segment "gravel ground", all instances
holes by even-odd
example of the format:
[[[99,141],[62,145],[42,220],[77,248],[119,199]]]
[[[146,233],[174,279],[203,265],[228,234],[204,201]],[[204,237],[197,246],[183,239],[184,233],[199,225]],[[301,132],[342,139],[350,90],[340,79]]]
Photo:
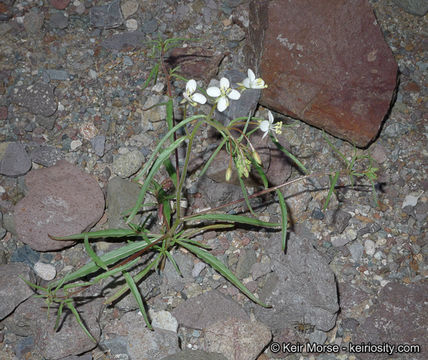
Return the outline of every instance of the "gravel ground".
[[[75,0],[63,11],[43,1],[17,1],[12,4],[6,2],[0,23],[0,142],[20,141],[27,145],[27,153],[49,144],[51,157],[62,157],[94,176],[105,192],[108,181],[113,175],[125,171],[119,158],[136,150],[143,159],[148,156],[158,140],[165,132],[161,108],[154,108],[149,116],[141,110],[164,99],[163,85],[143,90],[143,85],[154,63],[149,57],[149,46],[130,47],[117,52],[103,40],[127,28],[132,29],[136,23],[145,41],[156,38],[158,33],[165,37],[198,38],[198,46],[224,55],[219,73],[232,69],[245,69],[242,52],[248,15],[245,11],[245,1],[158,1],[122,2],[122,12],[126,22],[121,28],[105,29],[93,25],[100,21],[90,9],[105,3]],[[295,222],[306,226],[316,237],[316,249],[328,259],[337,280],[342,308],[335,327],[327,335],[330,342],[347,342],[361,338],[354,322],[361,325],[378,309],[380,292],[388,283],[421,286],[426,283],[427,271],[425,260],[428,250],[426,226],[428,206],[426,167],[427,163],[427,42],[426,38],[427,16],[415,16],[404,11],[391,0],[371,0],[372,5],[386,39],[399,65],[400,77],[396,101],[387,117],[377,140],[367,150],[358,150],[359,154],[371,153],[377,163],[379,177],[377,187],[379,206],[374,206],[371,193],[361,186],[356,189],[345,187],[337,191],[337,198],[326,212],[320,213],[323,197],[314,193],[310,198],[294,201]],[[293,124],[283,136],[292,151],[313,172],[336,167],[339,160],[326,145],[320,130],[301,122],[277,115],[287,123]],[[0,209],[4,216],[0,247],[1,263],[7,263],[22,246],[7,226],[7,215],[24,195],[25,187],[22,177],[0,176]],[[264,254],[260,239],[263,233],[237,231],[217,238],[222,245],[219,255],[225,256],[232,269],[236,267],[243,249],[252,249],[260,260]],[[14,99],[13,90],[35,82],[50,86],[58,102],[57,114],[49,117],[49,103],[37,110],[38,104],[30,104],[32,111]],[[184,290],[166,289],[166,293],[154,294],[148,305],[173,310],[182,300],[182,294],[191,297],[209,288],[210,283],[201,279],[199,284],[185,283]],[[59,274],[85,263],[84,247],[80,244],[68,250],[37,255],[55,266]],[[20,337],[0,324],[0,352],[5,359],[12,357]],[[192,330],[181,329],[182,348],[202,348],[203,335]],[[248,300],[234,288],[228,286],[225,292],[240,303],[248,305]],[[351,154],[353,149],[349,143],[328,137],[340,151]],[[278,205],[268,205],[261,214],[274,221],[278,213]],[[33,169],[49,165],[48,156],[42,156],[46,163],[33,161]],[[211,141],[205,132],[200,139],[202,149]],[[184,83],[177,80],[175,91],[181,94]],[[336,357],[303,355],[303,359]],[[272,359],[273,355],[267,352],[258,359]],[[345,354],[339,359],[355,359],[355,355]],[[317,179],[319,186],[327,186],[326,179]],[[110,245],[100,243],[97,250],[105,250]],[[216,234],[207,234],[202,240],[208,241]],[[94,358],[100,359],[100,351],[94,350]],[[31,359],[41,359],[40,355],[33,353]],[[259,114],[266,115],[266,109],[259,108]],[[293,355],[286,359],[298,359],[301,355]]]

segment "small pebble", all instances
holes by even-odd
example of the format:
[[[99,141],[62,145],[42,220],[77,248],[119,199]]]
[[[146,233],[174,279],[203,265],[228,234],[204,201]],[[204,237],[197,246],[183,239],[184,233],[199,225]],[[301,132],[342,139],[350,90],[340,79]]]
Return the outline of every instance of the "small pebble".
[[[82,141],[80,140],[73,140],[72,142],[71,140],[70,146],[70,150],[73,151],[74,151],[82,145]]]
[[[137,20],[133,19],[129,19],[125,21],[125,25],[127,29],[127,30],[132,31],[136,31],[138,28],[138,24]]]
[[[375,254],[376,244],[371,240],[369,239],[365,241],[364,245],[364,249],[367,255],[369,256],[373,256]]]
[[[56,270],[54,266],[50,264],[46,264],[41,262],[37,262],[34,266],[34,270],[38,276],[44,280],[49,281],[54,279],[56,275]]]
[[[201,272],[206,266],[206,264],[202,262],[199,262],[195,264],[192,270],[192,275],[194,278],[198,277]]]

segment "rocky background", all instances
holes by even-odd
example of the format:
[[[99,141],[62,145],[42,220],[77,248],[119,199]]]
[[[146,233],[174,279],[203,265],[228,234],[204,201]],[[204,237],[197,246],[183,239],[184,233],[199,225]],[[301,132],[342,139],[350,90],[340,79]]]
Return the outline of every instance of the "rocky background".
[[[0,0],[0,359],[213,359],[387,359],[387,354],[354,354],[344,350],[339,354],[276,354],[269,350],[271,342],[333,344],[349,348],[350,343],[422,345],[422,353],[393,354],[394,359],[426,359],[427,320],[427,186],[427,9],[426,1],[396,0],[350,1],[338,8],[339,1],[300,1],[291,9],[282,1],[267,2],[239,0],[188,0],[42,1]],[[244,78],[249,65],[270,84],[266,92],[250,91],[218,118],[224,121],[253,112],[266,118],[268,108],[274,110],[275,118],[289,125],[278,139],[313,172],[337,168],[341,162],[324,141],[320,128],[339,137],[327,136],[340,151],[352,155],[352,141],[361,147],[358,154],[372,153],[379,176],[376,188],[380,203],[376,207],[368,187],[363,183],[352,189],[343,180],[326,212],[321,210],[329,186],[327,177],[296,183],[283,189],[293,220],[286,254],[281,253],[279,232],[240,230],[224,233],[208,232],[197,238],[234,271],[249,289],[273,307],[267,310],[252,303],[220,275],[187,252],[178,250],[173,254],[183,276],[179,276],[169,262],[163,273],[153,273],[138,286],[149,308],[155,332],[148,331],[132,297],[127,295],[110,308],[103,305],[103,299],[122,284],[114,278],[86,291],[77,308],[98,344],[96,348],[69,313],[64,315],[59,332],[53,330],[56,309],[47,310],[20,277],[45,285],[88,262],[82,243],[52,241],[48,236],[125,226],[119,214],[133,205],[139,186],[129,181],[166,131],[162,106],[144,110],[165,100],[165,82],[161,76],[157,85],[142,90],[153,63],[148,42],[160,36],[188,38],[166,56],[169,66],[180,66],[182,73],[204,87],[225,75],[236,83]],[[221,156],[203,180],[192,174],[186,186],[189,212],[240,198],[240,186],[223,182],[225,166]],[[259,139],[257,143],[271,184],[279,184],[300,175],[274,148]],[[191,168],[195,175],[216,145],[215,133],[204,130],[199,138]],[[269,197],[254,201],[263,220],[279,221],[279,206]],[[94,245],[99,255],[118,246],[115,242],[97,241]],[[174,91],[179,99],[186,83],[174,81]],[[238,214],[241,205],[229,210]]]

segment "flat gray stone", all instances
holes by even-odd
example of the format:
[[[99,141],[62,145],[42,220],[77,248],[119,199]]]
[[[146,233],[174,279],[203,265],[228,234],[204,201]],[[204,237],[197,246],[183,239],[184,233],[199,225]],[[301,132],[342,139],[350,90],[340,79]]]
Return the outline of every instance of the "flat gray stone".
[[[178,337],[176,333],[171,331],[154,328],[153,332],[146,327],[143,317],[135,312],[128,312],[119,319],[109,323],[103,330],[103,334],[108,341],[107,343],[103,340],[104,344],[108,345],[114,338],[119,337],[120,341],[115,344],[117,350],[121,351],[128,356],[130,360],[149,359],[161,359],[168,355],[174,354],[179,351],[178,342]]]
[[[210,352],[206,352],[201,350],[185,350],[172,355],[167,356],[161,360],[227,360],[227,359],[224,355],[217,353]]]
[[[268,344],[272,338],[272,334],[268,327],[261,323],[256,321],[251,321],[233,318],[225,320],[221,320],[211,325],[204,329],[205,335],[205,340],[207,343],[207,350],[213,352],[219,352],[231,359],[256,360],[263,350]],[[232,358],[231,354],[235,354]]]
[[[335,324],[337,312],[339,308],[337,294],[337,288],[334,274],[330,268],[326,259],[314,248],[313,243],[317,239],[306,229],[301,225],[295,227],[295,232],[291,233],[288,240],[286,254],[282,253],[280,234],[275,234],[269,239],[263,240],[263,245],[272,261],[273,273],[268,275],[266,282],[259,295],[262,301],[273,307],[271,308],[255,307],[256,318],[268,325],[271,329],[282,330],[286,328],[292,328],[294,323],[304,321],[323,331],[329,331]]]
[[[7,316],[14,311],[17,306],[24,301],[34,293],[33,290],[19,277],[21,276],[27,280],[29,280],[29,274],[30,270],[29,266],[23,263],[12,263],[10,264],[0,265],[0,320],[4,319]]]
[[[127,178],[131,176],[137,172],[141,167],[145,159],[143,154],[138,150],[134,150],[127,153],[118,155],[113,161],[112,168],[113,173],[114,173],[122,178]]]
[[[58,12],[51,14],[49,21],[50,25],[54,28],[64,29],[68,27],[68,17],[65,16],[63,12]]]
[[[55,99],[54,92],[54,87],[48,84],[41,82],[35,82],[37,83],[27,86],[22,86],[16,87],[13,91],[11,98],[12,103],[25,107],[32,113],[36,115],[40,114],[41,115],[48,117],[52,115],[56,112],[57,108],[57,103]]]
[[[120,6],[120,0],[116,0],[107,4],[99,6],[95,6],[90,9],[90,22],[92,27],[98,28],[107,29],[119,27],[124,21],[121,11]]]
[[[109,228],[129,228],[123,219],[122,214],[133,207],[140,191],[140,186],[137,184],[128,180],[123,179],[119,177],[114,177],[109,180],[107,187],[107,211]],[[141,217],[138,215],[134,218],[133,222],[137,223]]]
[[[173,310],[173,315],[178,321],[180,325],[190,328],[197,329],[203,329],[220,320],[224,320],[233,317],[244,320],[249,320],[248,316],[242,307],[237,303],[216,290],[212,290],[201,295],[188,299]]]
[[[67,356],[76,355],[92,350],[96,345],[83,331],[70,311],[65,306],[64,308],[59,331],[55,331],[54,328],[57,307],[51,307],[48,318],[45,301],[43,299],[32,297],[20,305],[15,311],[10,321],[16,325],[27,329],[33,337],[36,346],[44,358],[49,359],[61,359]],[[100,337],[101,332],[98,322],[99,313],[102,306],[103,299],[90,300],[84,304],[74,304],[89,331],[97,341]]]
[[[3,175],[13,177],[24,175],[30,170],[32,165],[30,158],[27,153],[23,144],[15,142],[7,143],[0,144],[0,175]]]
[[[425,0],[394,0],[395,3],[408,13],[419,16],[424,16],[428,11],[428,2]]]
[[[395,344],[418,344],[422,346],[421,353],[407,353],[399,354],[398,359],[426,359],[425,349],[428,332],[427,326],[428,320],[428,307],[427,303],[428,283],[422,282],[408,285],[397,283],[390,283],[383,287],[378,296],[378,301],[373,305],[369,315],[362,324],[358,327],[352,340],[353,343],[365,343],[380,344],[384,343]],[[388,354],[384,353],[358,354],[359,359],[369,359],[378,360],[391,358]]]
[[[74,241],[54,241],[47,235],[58,236],[66,236],[86,231],[96,224],[103,214],[105,202],[103,193],[97,182],[85,172],[64,160],[59,160],[56,165],[49,168],[33,170],[25,176],[25,180],[28,190],[28,194],[16,204],[14,211],[14,219],[19,239],[37,251],[48,251],[57,250],[72,245]]]
[[[101,42],[101,46],[107,49],[117,50],[119,51],[123,48],[129,46],[135,48],[141,48],[145,42],[146,36],[143,32],[137,31],[132,32],[122,32],[114,35],[106,39]]]
[[[62,159],[63,155],[60,149],[49,145],[42,145],[36,147],[30,151],[30,155],[31,161],[43,166],[48,167],[55,165],[57,161]]]
[[[69,75],[67,71],[65,70],[50,69],[46,69],[45,72],[49,77],[50,80],[54,80],[63,81],[69,80]]]

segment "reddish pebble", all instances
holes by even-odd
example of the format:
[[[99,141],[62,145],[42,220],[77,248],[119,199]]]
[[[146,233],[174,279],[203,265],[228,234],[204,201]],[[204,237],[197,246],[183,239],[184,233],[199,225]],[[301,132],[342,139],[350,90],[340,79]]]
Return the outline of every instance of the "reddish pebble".
[[[50,0],[51,5],[55,8],[59,10],[64,10],[69,4],[71,0]]]
[[[0,120],[6,120],[8,115],[8,110],[7,106],[0,106]]]

